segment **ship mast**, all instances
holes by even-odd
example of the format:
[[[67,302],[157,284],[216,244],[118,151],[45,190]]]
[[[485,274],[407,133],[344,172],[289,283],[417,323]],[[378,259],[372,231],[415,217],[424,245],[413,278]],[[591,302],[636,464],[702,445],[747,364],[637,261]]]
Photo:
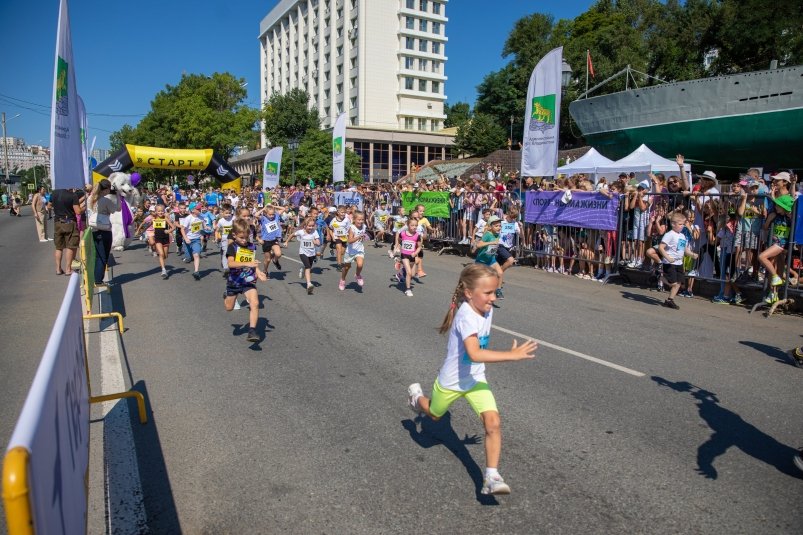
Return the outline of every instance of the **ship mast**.
[[[662,83],[667,83],[666,81],[657,77],[632,69],[629,63],[626,67],[615,74],[607,78],[598,84],[578,96],[577,99],[587,98],[593,92],[607,83],[623,75],[623,73],[626,77],[626,84],[625,91],[629,90],[629,80],[632,78],[637,89],[637,85],[632,73],[636,73],[646,77],[654,79]]]

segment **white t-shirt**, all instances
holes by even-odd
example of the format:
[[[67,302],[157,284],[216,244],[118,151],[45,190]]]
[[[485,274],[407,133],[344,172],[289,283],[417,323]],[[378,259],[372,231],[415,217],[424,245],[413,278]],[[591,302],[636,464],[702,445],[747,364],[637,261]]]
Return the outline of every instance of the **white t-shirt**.
[[[221,241],[227,241],[232,229],[233,218],[229,219],[222,218],[217,221],[217,226],[220,232],[221,236]]]
[[[303,228],[295,232],[294,235],[297,239],[299,243],[299,255],[303,255],[308,257],[312,257],[316,256],[315,240],[319,240],[320,236],[316,230],[311,233],[307,233]]]
[[[349,229],[354,235],[359,240],[352,243],[348,243],[346,251],[346,254],[352,256],[359,254],[364,254],[364,240],[367,227],[364,223],[361,229],[352,224]]]
[[[193,216],[192,214],[180,220],[181,225],[185,228],[187,237],[190,241],[200,239],[204,226],[203,219]]]
[[[662,263],[667,264],[682,265],[686,247],[687,247],[687,239],[682,233],[678,233],[673,230],[670,230],[664,234],[661,243],[665,244],[665,248],[666,256],[662,256]]]
[[[351,225],[351,221],[347,215],[344,219],[340,220],[337,217],[333,218],[329,225],[333,232],[334,238],[335,240],[339,240],[345,242],[348,234],[348,230]]]
[[[477,313],[468,302],[463,302],[455,314],[449,334],[446,357],[438,375],[438,383],[444,388],[459,391],[467,391],[474,387],[478,382],[486,382],[485,373],[485,364],[471,361],[466,351],[464,342],[469,336],[476,335],[479,340],[480,348],[485,349],[488,345],[492,320],[493,309],[483,316]]]
[[[406,216],[397,215],[393,217],[393,231],[395,235],[400,232],[407,227],[407,223],[408,217]]]
[[[519,226],[518,221],[508,222],[506,219],[502,221],[502,227],[500,233],[500,238],[501,242],[506,248],[511,249],[514,247],[514,239],[519,233]]]
[[[478,238],[482,238],[483,235],[485,231],[485,228],[487,224],[486,220],[480,218],[477,223],[475,227],[475,236]]]

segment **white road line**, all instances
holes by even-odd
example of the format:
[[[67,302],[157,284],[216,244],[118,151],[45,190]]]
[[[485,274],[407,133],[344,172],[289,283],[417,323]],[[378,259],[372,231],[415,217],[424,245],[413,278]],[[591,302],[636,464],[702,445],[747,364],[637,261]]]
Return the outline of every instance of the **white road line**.
[[[108,524],[108,532],[113,534],[140,533],[147,526],[143,495],[127,401],[123,400],[102,402],[103,424],[104,478],[106,505]],[[126,391],[122,360],[119,349],[117,325],[115,321],[103,320],[106,326],[99,334],[101,393],[112,393]],[[110,296],[106,293],[101,293],[101,310],[106,311],[112,310]]]
[[[528,340],[536,341],[541,346],[548,347],[598,364],[638,377],[643,377],[645,374],[614,363],[609,362],[604,360],[551,343],[544,341],[504,328],[492,325],[493,329]]]

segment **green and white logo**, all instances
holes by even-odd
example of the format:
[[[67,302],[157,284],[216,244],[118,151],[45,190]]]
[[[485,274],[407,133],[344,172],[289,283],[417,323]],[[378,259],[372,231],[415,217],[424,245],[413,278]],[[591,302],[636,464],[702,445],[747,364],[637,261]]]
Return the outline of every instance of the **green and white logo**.
[[[343,138],[341,137],[335,137],[337,138],[333,138],[333,154],[338,155],[342,154],[343,150]]]
[[[533,97],[532,101],[532,105],[530,126],[530,130],[547,130],[555,127],[555,112],[556,94],[550,94],[541,96]]]
[[[266,167],[265,174],[268,175],[277,175],[278,173],[278,162],[269,162],[271,161],[267,162]]]
[[[56,110],[59,115],[68,115],[69,111],[68,98],[68,63],[63,58],[59,56],[57,62],[56,95]]]

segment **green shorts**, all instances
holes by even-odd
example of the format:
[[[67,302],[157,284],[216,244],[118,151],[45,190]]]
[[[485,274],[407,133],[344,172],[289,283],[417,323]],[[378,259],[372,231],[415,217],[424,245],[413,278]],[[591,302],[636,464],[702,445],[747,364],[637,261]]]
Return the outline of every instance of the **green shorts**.
[[[457,391],[443,388],[436,379],[432,391],[432,395],[430,403],[430,413],[439,418],[443,416],[451,405],[463,396],[478,416],[487,411],[498,411],[494,396],[487,383],[483,382],[477,383],[474,387],[467,391]]]

